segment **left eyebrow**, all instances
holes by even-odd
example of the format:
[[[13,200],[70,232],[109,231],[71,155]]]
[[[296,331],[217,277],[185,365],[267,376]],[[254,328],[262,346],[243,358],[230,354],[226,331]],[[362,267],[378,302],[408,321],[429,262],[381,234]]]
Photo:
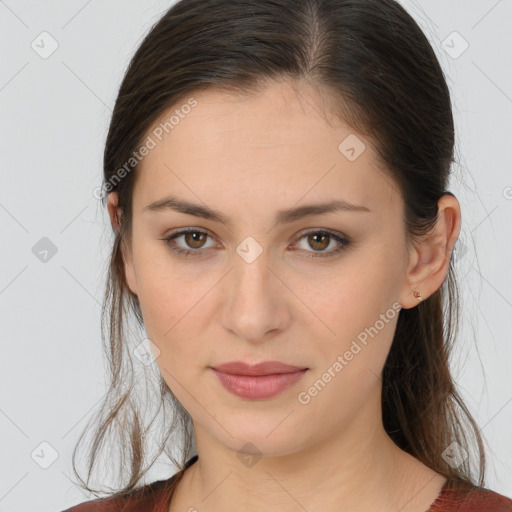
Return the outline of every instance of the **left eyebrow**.
[[[341,211],[352,212],[371,212],[366,206],[358,205],[339,199],[328,202],[309,204],[293,208],[278,211],[275,216],[275,224],[284,224],[293,222],[309,216]],[[189,202],[178,198],[174,196],[167,196],[144,207],[142,211],[160,212],[168,210],[174,210],[178,212],[221,223],[227,226],[231,226],[231,221],[221,213],[206,206]]]

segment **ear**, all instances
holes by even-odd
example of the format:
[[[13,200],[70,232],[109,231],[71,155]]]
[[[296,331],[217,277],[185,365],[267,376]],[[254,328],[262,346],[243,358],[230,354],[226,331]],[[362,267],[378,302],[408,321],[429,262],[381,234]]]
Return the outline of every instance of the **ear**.
[[[137,296],[138,294],[138,289],[136,276],[133,263],[133,258],[131,248],[127,246],[126,240],[122,239],[121,242],[121,248],[124,265],[124,272],[129,289]],[[121,232],[122,209],[118,207],[118,196],[117,192],[109,192],[108,197],[107,204],[109,215],[113,229],[120,234]]]
[[[421,300],[425,299],[439,289],[445,280],[449,267],[452,251],[460,232],[461,222],[461,215],[459,201],[449,192],[438,200],[438,217],[435,225],[431,232],[420,241],[415,243],[414,247],[410,250],[409,262],[405,282],[400,297],[400,303],[404,309],[412,308],[420,302],[414,293],[421,293]]]

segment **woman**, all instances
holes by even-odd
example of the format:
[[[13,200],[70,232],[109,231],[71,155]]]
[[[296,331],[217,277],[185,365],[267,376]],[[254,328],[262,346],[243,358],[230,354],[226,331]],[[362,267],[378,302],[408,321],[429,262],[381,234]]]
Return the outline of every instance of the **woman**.
[[[454,131],[449,92],[436,56],[421,29],[396,1],[388,0],[183,0],[174,5],[151,30],[135,54],[120,88],[103,156],[105,201],[115,234],[105,305],[112,381],[90,452],[89,477],[111,432],[121,438],[119,490],[100,500],[91,500],[68,510],[221,511],[369,510],[412,512],[460,510],[512,511],[512,500],[484,487],[484,451],[478,428],[456,390],[447,363],[456,328],[458,301],[452,254],[462,224],[459,202],[447,189],[453,155]],[[166,453],[180,469],[169,479],[141,485],[141,479],[155,460],[146,465],[148,440],[156,440],[141,410],[153,404],[164,406],[163,420],[173,417],[171,426],[163,426],[156,456]],[[136,377],[136,370],[152,369],[155,359],[161,395],[136,398],[136,386],[150,381],[150,376]],[[124,328],[126,310],[133,311],[145,334],[131,346]],[[479,453],[479,476],[470,472],[471,443],[462,422],[466,421]],[[173,455],[178,445],[184,447],[176,461]]]

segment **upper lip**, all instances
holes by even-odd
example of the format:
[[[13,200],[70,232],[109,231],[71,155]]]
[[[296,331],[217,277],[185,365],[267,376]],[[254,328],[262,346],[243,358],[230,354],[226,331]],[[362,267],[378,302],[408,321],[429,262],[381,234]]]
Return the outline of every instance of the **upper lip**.
[[[266,375],[290,373],[306,369],[308,368],[289,365],[278,361],[268,361],[253,365],[248,364],[240,361],[230,362],[214,366],[213,369],[225,373],[236,375]]]

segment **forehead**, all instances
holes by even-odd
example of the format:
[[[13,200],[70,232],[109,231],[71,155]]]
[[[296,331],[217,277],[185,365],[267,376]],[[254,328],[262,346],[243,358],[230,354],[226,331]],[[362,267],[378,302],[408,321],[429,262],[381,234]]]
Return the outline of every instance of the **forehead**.
[[[269,84],[252,94],[241,94],[213,89],[198,91],[185,98],[163,113],[147,133],[155,145],[139,164],[134,195],[134,210],[141,210],[145,205],[171,194],[215,204],[216,208],[226,211],[238,204],[258,203],[265,208],[277,203],[284,208],[296,204],[303,198],[304,202],[341,198],[354,203],[386,208],[386,203],[397,201],[397,188],[381,169],[376,153],[368,140],[359,135],[341,119],[332,114],[332,106],[316,89],[287,82]]]

